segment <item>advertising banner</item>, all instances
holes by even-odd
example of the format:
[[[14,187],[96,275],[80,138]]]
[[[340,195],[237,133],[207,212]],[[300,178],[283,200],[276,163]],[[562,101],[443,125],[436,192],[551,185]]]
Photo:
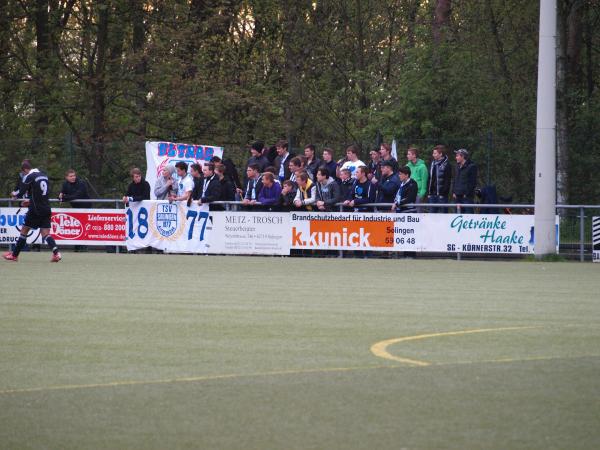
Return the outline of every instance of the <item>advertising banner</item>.
[[[155,200],[154,192],[154,188],[156,181],[164,167],[168,165],[174,165],[181,160],[189,165],[195,163],[202,165],[210,160],[214,156],[223,157],[223,147],[179,143],[151,141],[147,141],[145,145],[147,166],[146,179],[151,187],[151,198]]]
[[[126,243],[128,251],[148,247],[153,247],[166,252],[187,253],[206,253],[210,245],[210,239],[213,231],[212,222],[207,205],[199,206],[195,203],[188,207],[184,202],[152,201],[143,201],[130,204],[126,209],[127,232]]]
[[[600,217],[597,216],[592,218],[592,236],[593,250],[592,257],[594,262],[600,262]]]
[[[509,254],[533,254],[534,232],[534,216],[528,215],[425,214],[365,213],[296,213],[291,213],[292,249],[368,250],[383,251],[411,251]]]
[[[290,217],[289,213],[259,212],[213,212],[213,226],[219,230],[219,238],[213,241],[210,252],[222,254],[251,254],[274,255],[289,255],[291,239]]]
[[[125,216],[123,210],[106,209],[57,208],[52,210],[51,223],[51,234],[59,245],[125,245]],[[16,243],[27,212],[27,208],[0,208],[0,243],[6,243],[11,244]],[[28,244],[42,244],[40,230],[31,230],[27,240]]]
[[[152,201],[145,201],[137,203],[133,203],[126,209],[127,225],[127,247],[129,251],[151,246],[169,253],[244,254],[289,255],[291,236],[288,213],[232,212],[218,211],[208,212],[208,205],[193,204],[188,207],[184,202]]]

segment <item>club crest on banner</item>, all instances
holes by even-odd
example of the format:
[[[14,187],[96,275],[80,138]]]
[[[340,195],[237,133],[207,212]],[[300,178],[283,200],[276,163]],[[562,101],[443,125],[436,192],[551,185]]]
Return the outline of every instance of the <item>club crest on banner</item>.
[[[184,230],[185,216],[182,207],[181,209],[177,203],[155,203],[150,210],[150,222],[154,225],[150,228],[157,239],[175,240],[180,237]]]

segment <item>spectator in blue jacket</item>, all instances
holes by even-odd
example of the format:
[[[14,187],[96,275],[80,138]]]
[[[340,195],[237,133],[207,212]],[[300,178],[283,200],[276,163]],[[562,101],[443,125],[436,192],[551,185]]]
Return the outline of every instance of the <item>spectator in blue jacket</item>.
[[[377,203],[393,203],[397,192],[401,183],[400,179],[397,174],[394,173],[394,164],[390,161],[382,161],[380,167],[382,177],[378,184],[378,194]]]

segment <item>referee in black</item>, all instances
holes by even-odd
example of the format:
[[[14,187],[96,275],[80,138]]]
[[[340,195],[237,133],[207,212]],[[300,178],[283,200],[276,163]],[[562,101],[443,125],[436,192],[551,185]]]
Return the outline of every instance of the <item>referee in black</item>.
[[[49,195],[50,187],[48,177],[45,173],[33,167],[29,161],[23,161],[21,168],[24,175],[23,183],[18,193],[12,197],[16,198],[22,197],[26,193],[28,198],[23,202],[23,206],[28,206],[28,210],[26,215],[24,224],[20,232],[14,251],[3,254],[4,260],[17,262],[19,254],[26,244],[26,239],[28,234],[31,229],[41,229],[42,241],[45,241],[52,250],[52,255],[51,262],[59,262],[62,258],[55,241],[50,235],[51,223],[51,209],[49,201]]]

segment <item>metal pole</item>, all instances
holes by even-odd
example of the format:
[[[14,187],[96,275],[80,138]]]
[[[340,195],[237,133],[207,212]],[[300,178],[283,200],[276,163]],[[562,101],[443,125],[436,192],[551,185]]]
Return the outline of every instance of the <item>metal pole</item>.
[[[117,254],[120,253],[119,245],[117,245],[115,249],[115,250]],[[119,201],[115,201],[115,208],[118,209],[119,209]],[[127,229],[125,232],[127,233]]]
[[[344,254],[343,250],[339,250],[338,253],[338,258],[343,258]],[[341,204],[340,203],[339,210],[340,213],[343,212],[343,205]]]
[[[545,255],[556,253],[555,205],[556,201],[556,54],[556,27],[557,21],[556,0],[541,0],[540,5],[539,50],[538,75],[536,151],[535,180],[535,232],[534,251],[538,260]]]
[[[461,213],[461,208],[460,204],[456,204],[456,213],[459,214]],[[456,255],[457,261],[460,261],[462,257],[460,252],[457,252]]]
[[[486,184],[489,186],[491,183],[491,175],[490,177],[491,170],[490,165],[491,167],[491,154],[493,143],[493,135],[491,131],[488,131],[487,136],[487,165]]]
[[[584,257],[584,236],[585,232],[584,221],[585,220],[584,209],[583,207],[580,207],[580,262],[584,262],[585,258]]]

